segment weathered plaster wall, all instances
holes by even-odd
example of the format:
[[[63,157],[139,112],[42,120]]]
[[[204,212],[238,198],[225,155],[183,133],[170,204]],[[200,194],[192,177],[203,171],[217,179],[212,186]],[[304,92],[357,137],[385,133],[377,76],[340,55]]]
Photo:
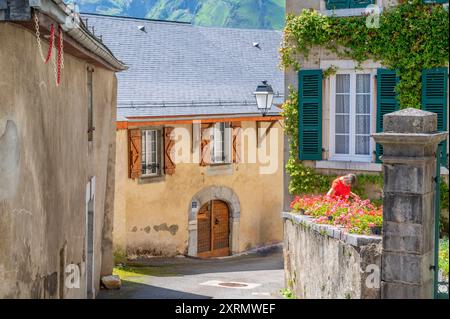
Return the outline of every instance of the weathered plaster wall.
[[[239,232],[232,234],[232,241],[238,242],[238,252],[263,244],[282,241],[282,224],[279,213],[283,205],[282,193],[283,167],[282,161],[283,135],[280,124],[275,124],[266,140],[274,138],[280,151],[276,151],[277,168],[274,174],[260,174],[259,170],[263,164],[240,163],[213,169],[202,167],[198,164],[186,163],[177,164],[175,174],[154,182],[147,182],[128,179],[127,130],[120,130],[117,133],[116,174],[116,189],[114,227],[114,244],[117,249],[126,250],[131,254],[136,252],[163,255],[184,254],[188,252],[188,225],[191,202],[196,194],[203,190],[213,186],[229,188],[237,195],[240,206]],[[242,129],[256,129],[256,122],[242,122]],[[192,133],[191,125],[175,125],[186,129]]]
[[[107,239],[108,226],[104,226],[105,209],[109,213],[107,220],[111,219],[114,175],[106,174],[114,163],[114,139],[116,78],[112,72],[96,68],[93,76],[94,90],[94,124],[96,128],[93,144],[89,147],[87,137],[87,101],[86,62],[66,54],[61,87],[56,88],[52,64],[44,65],[38,53],[34,34],[13,24],[0,22],[0,227],[0,298],[83,298],[86,293],[84,268],[85,264],[86,186],[91,176],[96,176],[95,211],[95,264],[94,271],[95,285],[98,290],[102,262],[112,262],[102,259],[102,229]],[[67,289],[64,285],[64,269],[70,263],[81,267],[81,288]],[[105,208],[105,197],[110,204]]]
[[[286,287],[292,289],[298,299],[380,299],[380,282],[381,250],[381,237],[349,235],[342,232],[333,227],[313,223],[308,217],[284,213],[284,258]]]

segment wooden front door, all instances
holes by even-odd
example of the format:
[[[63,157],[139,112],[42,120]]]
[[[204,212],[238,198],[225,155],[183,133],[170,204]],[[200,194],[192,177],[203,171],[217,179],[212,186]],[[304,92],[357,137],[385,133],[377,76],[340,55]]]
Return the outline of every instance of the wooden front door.
[[[198,257],[208,258],[209,257],[221,257],[230,255],[229,242],[229,212],[227,204],[221,201],[215,200],[204,205],[200,210],[198,214],[198,240],[197,253]]]

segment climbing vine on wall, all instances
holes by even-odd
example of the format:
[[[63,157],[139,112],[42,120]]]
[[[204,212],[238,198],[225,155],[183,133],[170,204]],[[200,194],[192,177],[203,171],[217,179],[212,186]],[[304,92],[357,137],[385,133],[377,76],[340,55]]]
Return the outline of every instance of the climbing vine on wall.
[[[302,67],[298,61],[302,58],[308,58],[311,51],[314,47],[323,47],[335,53],[341,58],[353,59],[359,63],[369,59],[380,62],[386,68],[398,70],[400,80],[396,88],[401,108],[420,108],[421,100],[421,78],[422,70],[447,65],[449,60],[449,16],[448,9],[441,4],[425,4],[420,0],[401,0],[399,5],[385,9],[380,16],[378,28],[368,28],[366,24],[367,16],[347,17],[332,17],[324,16],[314,10],[303,10],[299,16],[291,15],[287,17],[282,47],[280,48],[282,65],[285,69],[293,68],[297,70]]]
[[[289,150],[290,154],[286,166],[286,171],[290,176],[291,179],[289,187],[289,192],[293,194],[300,194],[322,192],[330,185],[328,177],[320,175],[312,168],[305,167],[298,159],[298,95],[297,91],[290,87],[290,94],[283,106],[283,115],[285,119],[284,128],[289,141]]]
[[[288,191],[292,194],[321,194],[325,193],[329,190],[331,183],[336,176],[332,175],[322,175],[316,172],[313,168],[305,166],[302,162],[298,160],[298,95],[297,91],[290,87],[290,94],[283,107],[283,115],[285,119],[284,127],[287,137],[288,135],[290,155],[286,165],[286,170],[291,178]],[[365,186],[368,184],[378,185],[382,189],[383,177],[379,175],[358,175],[358,183],[354,191],[358,193],[363,199],[369,197],[365,193]]]
[[[290,93],[288,98],[283,106],[283,110],[282,114],[285,120],[284,125],[285,132],[288,137],[290,154],[286,166],[286,171],[290,176],[289,192],[292,194],[322,194],[327,192],[333,180],[337,176],[331,175],[322,175],[315,171],[314,168],[306,167],[298,158],[298,92],[291,87],[289,89]],[[357,179],[359,181],[353,191],[360,195],[363,199],[368,198],[368,194],[365,194],[365,186],[369,184],[376,185],[381,189],[383,186],[383,175],[360,174]],[[449,185],[442,179],[440,187],[440,194],[441,208],[445,210],[449,208]],[[381,202],[374,201],[379,205]]]

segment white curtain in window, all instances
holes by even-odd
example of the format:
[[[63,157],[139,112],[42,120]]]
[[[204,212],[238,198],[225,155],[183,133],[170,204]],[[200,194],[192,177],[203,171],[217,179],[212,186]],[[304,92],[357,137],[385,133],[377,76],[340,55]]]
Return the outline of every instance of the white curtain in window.
[[[337,74],[336,77],[336,103],[335,126],[335,150],[337,154],[349,154],[350,150],[350,74]]]
[[[212,163],[231,163],[231,152],[232,134],[232,130],[229,123],[218,123],[214,125],[212,148],[211,150],[212,158]]]
[[[356,105],[355,126],[356,130],[355,135],[355,153],[358,155],[370,155],[370,74],[356,74]]]
[[[143,175],[157,175],[159,170],[158,163],[158,131],[154,130],[144,130],[142,138],[142,157]]]
[[[218,123],[214,125],[213,141],[212,154],[213,162],[216,163],[220,163],[224,162],[224,123]]]

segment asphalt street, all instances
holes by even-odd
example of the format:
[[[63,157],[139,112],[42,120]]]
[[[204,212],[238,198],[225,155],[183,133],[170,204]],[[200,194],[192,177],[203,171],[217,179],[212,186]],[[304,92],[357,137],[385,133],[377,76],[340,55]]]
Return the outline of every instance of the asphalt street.
[[[261,253],[254,253],[242,256],[203,260],[184,257],[180,258],[151,258],[134,261],[133,274],[122,277],[122,288],[118,290],[102,290],[97,298],[104,299],[209,299],[213,298],[224,299],[265,299],[282,298],[280,291],[284,286],[283,256],[280,250]]]

